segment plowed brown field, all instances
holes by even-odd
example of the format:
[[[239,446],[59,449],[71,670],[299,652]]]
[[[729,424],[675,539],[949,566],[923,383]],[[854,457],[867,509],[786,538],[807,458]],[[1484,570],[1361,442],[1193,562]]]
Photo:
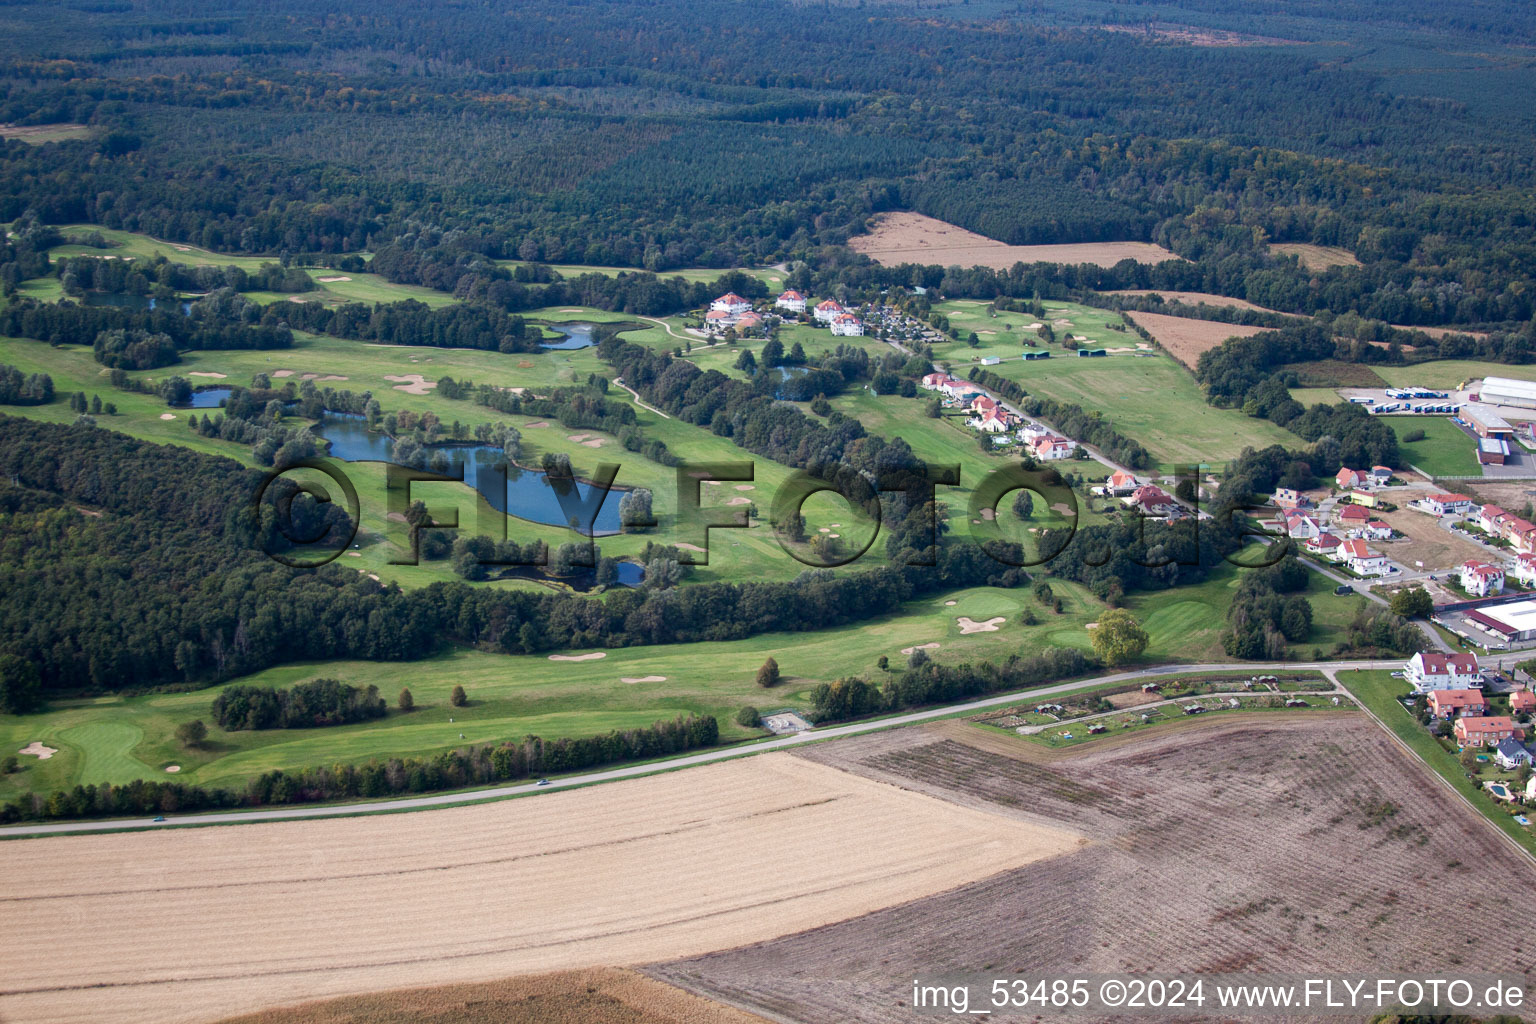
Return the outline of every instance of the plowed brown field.
[[[19,841],[3,844],[5,884],[0,891],[0,929],[9,939],[0,981],[0,1021],[189,1022],[327,996],[694,955],[823,925],[938,892],[1078,847],[1076,834],[968,809],[780,753],[568,792],[449,810],[358,818]]]
[[[848,246],[885,266],[906,263],[989,267],[995,269],[1009,269],[1016,263],[1051,262],[1069,264],[1087,263],[1107,267],[1127,258],[1148,264],[1179,258],[1170,251],[1152,243],[1130,241],[1031,245],[1009,245],[925,215],[908,212],[897,212],[880,215],[869,234],[852,237]]]

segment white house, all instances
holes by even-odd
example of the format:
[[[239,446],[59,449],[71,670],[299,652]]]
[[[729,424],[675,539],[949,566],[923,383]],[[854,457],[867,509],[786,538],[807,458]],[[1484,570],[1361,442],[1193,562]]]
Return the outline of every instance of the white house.
[[[1390,540],[1393,534],[1393,529],[1390,524],[1379,520],[1370,520],[1363,526],[1351,532],[1362,539],[1375,540]]]
[[[981,394],[980,389],[970,382],[956,379],[951,379],[940,385],[939,390],[945,395],[953,399],[960,399]]]
[[[1414,687],[1416,691],[1481,689],[1482,679],[1475,653],[1460,653],[1449,655],[1437,652],[1418,652],[1405,665],[1406,678]]]
[[[1469,514],[1473,507],[1473,502],[1468,496],[1457,493],[1439,493],[1430,495],[1411,503],[1411,507],[1428,513],[1438,518],[1451,514],[1464,516]]]
[[[1109,476],[1105,483],[1104,488],[1106,494],[1115,495],[1121,495],[1133,492],[1138,485],[1135,475],[1122,470],[1118,470]]]
[[[845,314],[846,310],[836,300],[827,299],[814,306],[813,315],[818,322],[829,325],[837,316]]]
[[[1334,560],[1339,557],[1342,540],[1337,536],[1328,532],[1324,532],[1304,542],[1305,549],[1310,553]]]
[[[1316,520],[1309,516],[1292,514],[1286,517],[1285,522],[1287,535],[1294,539],[1305,541],[1321,535],[1322,529]]]
[[[1070,457],[1077,446],[1076,442],[1060,436],[1050,434],[1037,438],[1032,445],[1032,451],[1035,457],[1042,461],[1054,461]]]
[[[1352,539],[1343,541],[1340,548],[1342,557],[1347,561],[1350,569],[1361,576],[1384,575],[1389,571],[1386,557],[1371,550],[1363,540]]]
[[[1502,535],[1503,524],[1509,517],[1507,511],[1499,506],[1489,503],[1484,505],[1470,518],[1472,522],[1487,533],[1496,537]]]
[[[1527,586],[1536,585],[1536,554],[1524,553],[1517,556],[1514,562],[1507,568],[1507,576]]]
[[[1477,597],[1485,597],[1502,593],[1505,577],[1503,569],[1488,563],[1471,560],[1458,567],[1460,585],[1471,595]]]
[[[1137,488],[1130,497],[1122,499],[1125,504],[1138,508],[1147,516],[1159,518],[1169,515],[1176,504],[1173,498],[1156,485],[1144,485]]]
[[[857,318],[849,314],[844,313],[833,318],[830,325],[832,335],[840,336],[862,336],[865,332],[864,324]]]
[[[1367,474],[1345,467],[1338,471],[1335,479],[1337,488],[1341,490],[1351,490],[1367,484]]]
[[[737,316],[723,310],[711,309],[705,316],[705,330],[710,331],[723,331],[734,324]]]
[[[775,301],[775,308],[788,310],[795,313],[804,313],[807,308],[807,300],[804,295],[792,289],[787,289],[779,295]]]
[[[710,310],[723,312],[732,316],[742,313],[751,308],[751,303],[746,299],[734,293],[727,293],[712,301]]]
[[[939,372],[935,372],[926,375],[922,378],[921,385],[924,389],[933,390],[940,390],[947,384],[954,383],[954,379],[947,374]]]
[[[1494,760],[1505,770],[1514,770],[1523,765],[1528,765],[1532,762],[1531,754],[1519,740],[1512,738],[1508,738],[1499,742],[1493,752]]]

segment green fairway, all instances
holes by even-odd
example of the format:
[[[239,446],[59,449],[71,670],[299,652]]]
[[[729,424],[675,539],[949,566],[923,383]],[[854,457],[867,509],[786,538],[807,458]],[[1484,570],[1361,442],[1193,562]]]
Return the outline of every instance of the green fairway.
[[[1403,464],[1415,466],[1432,475],[1463,476],[1481,476],[1483,467],[1477,462],[1475,441],[1447,418],[1420,416],[1391,416],[1387,418],[1400,442],[1400,460]],[[1425,432],[1424,439],[1409,443],[1402,440],[1405,435],[1416,430]]]
[[[133,752],[144,740],[144,731],[139,725],[114,719],[89,721],[61,731],[58,737],[83,754],[83,761],[79,775],[80,783],[121,782],[137,778],[148,779],[162,775],[134,756]]]
[[[1027,392],[1101,412],[1122,433],[1142,443],[1165,468],[1176,463],[1219,463],[1238,455],[1244,448],[1299,444],[1296,436],[1266,420],[1249,417],[1236,410],[1211,407],[1187,368],[1160,351],[1134,355],[1139,336],[1114,328],[1124,324],[1118,313],[1068,303],[1046,302],[1046,321],[1051,323],[1059,341],[1067,333],[1110,351],[1105,357],[1085,358],[1054,344],[1050,359],[1025,362],[1020,357],[1025,348],[1042,348],[1038,330],[1028,329],[1035,320],[1026,314],[1003,312],[989,317],[984,303],[951,301],[937,306],[961,332],[977,331],[980,347],[954,342],[935,346],[935,358],[961,377],[984,358],[999,357],[1002,363],[984,368],[1018,382]]]

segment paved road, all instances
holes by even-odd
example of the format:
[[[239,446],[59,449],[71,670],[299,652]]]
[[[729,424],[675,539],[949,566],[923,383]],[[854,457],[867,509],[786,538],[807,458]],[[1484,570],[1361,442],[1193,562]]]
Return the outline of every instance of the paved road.
[[[713,749],[658,762],[622,767],[554,780],[545,786],[529,783],[419,797],[342,805],[295,807],[249,811],[169,816],[165,825],[210,825],[281,821],[436,808],[608,782],[797,746],[809,742],[845,737],[1023,701],[1033,700],[1086,687],[1168,675],[1207,672],[1245,672],[1254,674],[1299,670],[1400,668],[1401,659],[1376,661],[1178,664],[1122,672],[984,698],[968,702],[840,726],[745,745]],[[165,827],[141,818],[0,827],[0,837],[75,834]]]

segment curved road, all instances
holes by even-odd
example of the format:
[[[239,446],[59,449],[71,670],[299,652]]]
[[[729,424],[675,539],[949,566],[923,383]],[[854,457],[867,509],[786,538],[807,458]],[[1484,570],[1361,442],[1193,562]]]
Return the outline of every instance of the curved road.
[[[967,702],[839,726],[737,746],[711,749],[662,761],[615,768],[553,780],[544,786],[528,783],[418,797],[359,803],[171,816],[163,825],[217,825],[309,819],[446,807],[607,782],[787,748],[801,744],[861,734],[1105,684],[1179,674],[1235,671],[1257,673],[1304,670],[1395,669],[1403,665],[1402,659],[1374,661],[1176,664],[1111,674],[993,696]],[[9,826],[0,828],[0,838],[163,828],[143,817],[126,819]]]

